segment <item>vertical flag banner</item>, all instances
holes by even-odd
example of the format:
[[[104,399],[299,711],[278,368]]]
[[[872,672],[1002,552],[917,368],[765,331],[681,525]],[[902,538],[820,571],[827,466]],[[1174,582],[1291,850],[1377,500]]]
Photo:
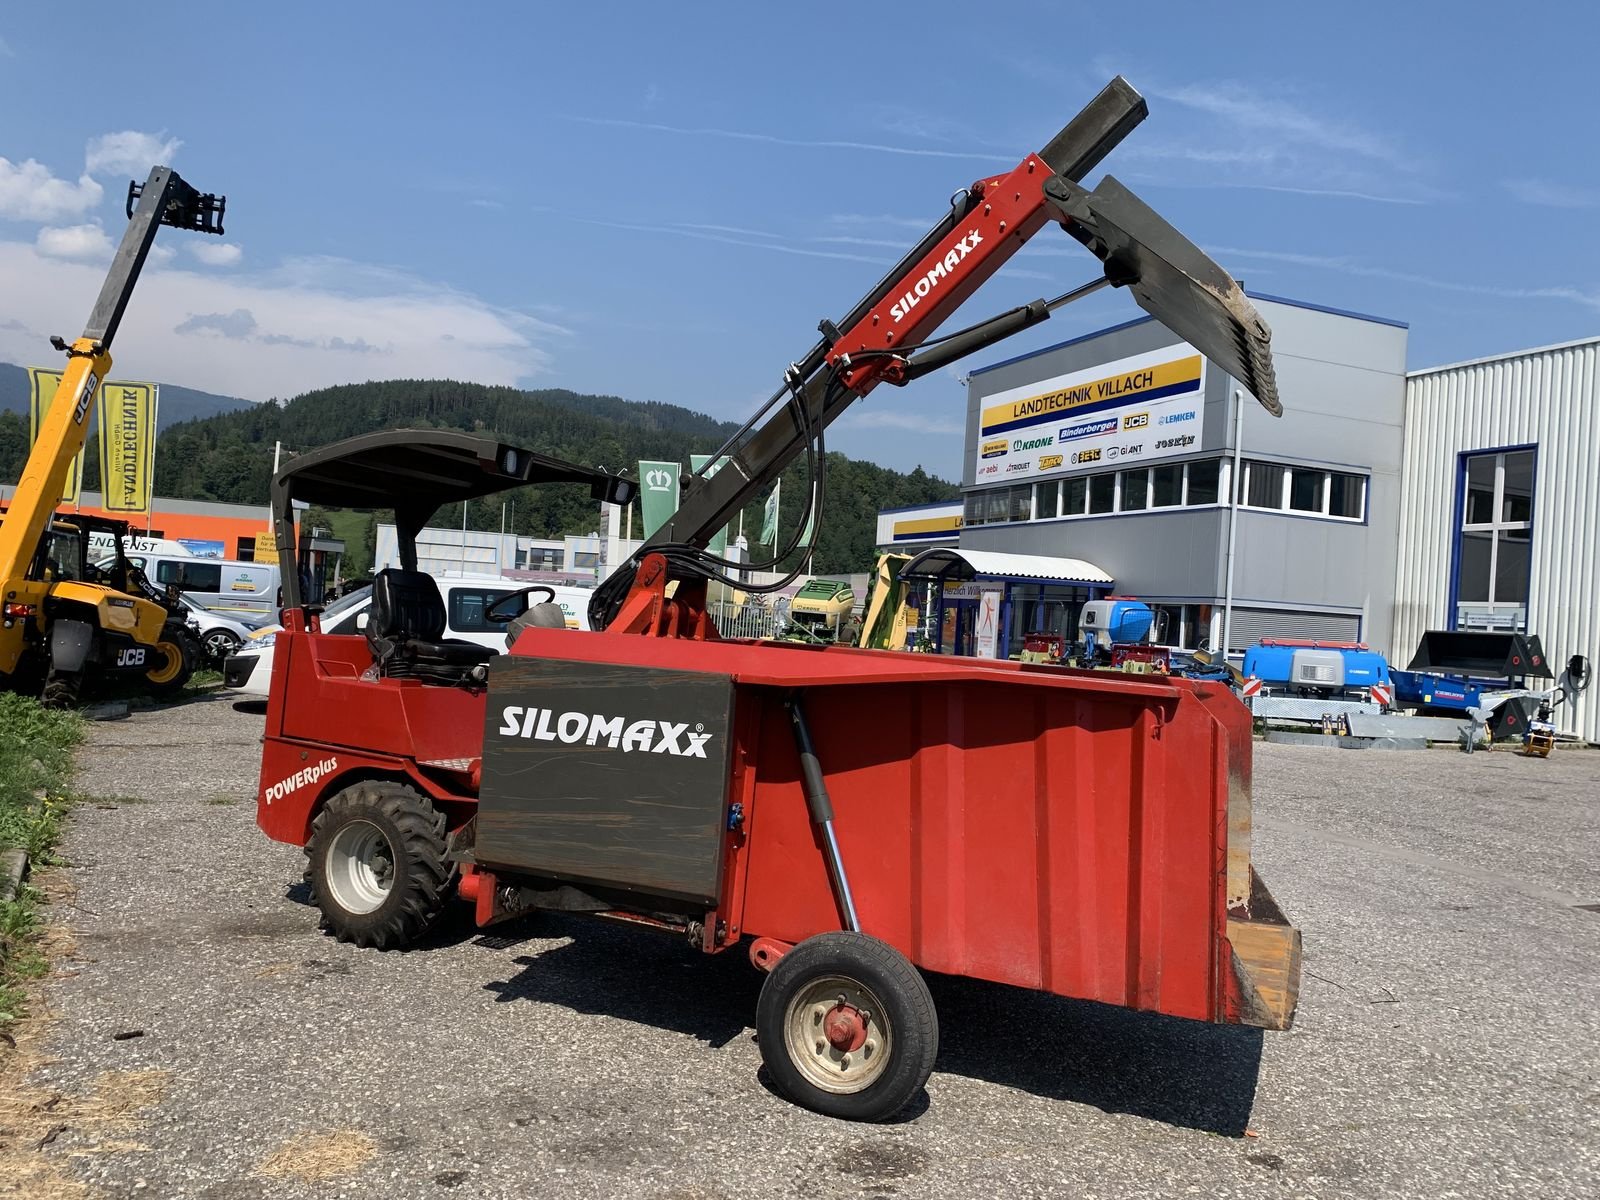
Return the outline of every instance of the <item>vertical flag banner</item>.
[[[101,387],[99,460],[103,508],[110,512],[145,515],[149,513],[151,504],[158,393],[156,386],[148,383],[122,383],[108,382]]]
[[[720,557],[726,555],[728,538],[728,530],[725,525],[711,540],[709,547],[711,553]],[[694,454],[690,456],[691,469],[698,474],[710,460],[711,456],[703,454]],[[719,462],[703,472],[705,478],[710,478],[723,463]]]
[[[45,418],[63,376],[63,372],[46,369],[29,367],[28,371],[30,384],[30,445],[37,440],[39,429]],[[60,503],[77,504],[80,493],[82,480],[82,451],[70,464]]]
[[[775,545],[779,515],[779,502],[781,483],[781,477],[776,483],[764,506],[763,521],[759,544],[764,545]]]
[[[674,462],[640,460],[639,473],[643,537],[648,538],[668,520],[678,507],[679,502],[681,463]]]

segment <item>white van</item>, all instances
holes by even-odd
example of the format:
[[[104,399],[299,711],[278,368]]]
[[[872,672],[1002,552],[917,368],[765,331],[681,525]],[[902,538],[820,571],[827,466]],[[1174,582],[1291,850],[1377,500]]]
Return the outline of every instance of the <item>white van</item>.
[[[171,583],[205,608],[225,614],[275,615],[279,606],[281,577],[278,564],[247,562],[194,556],[151,553],[128,553],[129,561],[142,568],[153,584],[163,590]]]
[[[505,649],[505,624],[486,621],[484,612],[498,600],[524,588],[549,586],[565,617],[568,629],[589,630],[588,606],[593,590],[561,585],[545,585],[493,575],[437,575],[436,579],[446,608],[446,637],[465,640],[496,650]],[[223,662],[224,685],[250,697],[266,697],[269,690],[276,633],[282,628],[272,624],[255,633]],[[342,635],[364,634],[371,595],[370,585],[357,589],[329,605],[321,614],[320,627],[323,634]]]

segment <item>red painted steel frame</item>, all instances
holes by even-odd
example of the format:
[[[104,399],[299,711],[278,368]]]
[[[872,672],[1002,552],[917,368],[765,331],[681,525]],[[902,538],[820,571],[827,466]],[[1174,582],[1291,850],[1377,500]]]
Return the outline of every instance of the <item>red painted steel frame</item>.
[[[809,822],[783,696],[801,690],[835,807],[837,835],[865,931],[885,940],[925,968],[1191,1018],[1240,1019],[1227,937],[1229,852],[1248,862],[1247,824],[1229,833],[1229,800],[1248,801],[1250,734],[1248,712],[1220,686],[1179,679],[1148,680],[1022,664],[862,650],[529,629],[514,654],[730,674],[736,682],[735,752],[728,800],[742,804],[743,825],[727,837],[720,901],[706,919],[706,950],[726,948],[745,935],[791,943],[840,926],[814,829]],[[355,778],[372,774],[408,779],[443,806],[457,829],[474,810],[465,775],[425,767],[424,762],[479,757],[484,727],[485,694],[407,681],[361,679],[371,661],[364,639],[288,632],[278,638],[257,821],[271,837],[303,845],[317,802]],[[329,759],[339,766],[267,803],[267,789]]]

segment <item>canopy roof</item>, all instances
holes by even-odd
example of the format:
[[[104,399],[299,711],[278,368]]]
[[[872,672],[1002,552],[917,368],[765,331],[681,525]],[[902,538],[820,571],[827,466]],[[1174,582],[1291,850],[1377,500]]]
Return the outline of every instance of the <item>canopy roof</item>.
[[[901,578],[920,578],[956,582],[983,578],[1024,579],[1108,587],[1113,581],[1111,576],[1095,565],[1079,559],[950,548],[925,550],[911,559],[900,572]]]
[[[358,436],[340,441],[294,458],[277,472],[271,489],[276,538],[281,562],[296,562],[292,505],[301,501],[328,507],[391,508],[395,510],[402,564],[415,570],[415,535],[440,507],[530,484],[585,483],[594,499],[625,505],[637,495],[637,484],[625,477],[573,464],[484,436],[459,431],[399,429]],[[283,583],[286,607],[299,604],[297,572],[285,571]]]

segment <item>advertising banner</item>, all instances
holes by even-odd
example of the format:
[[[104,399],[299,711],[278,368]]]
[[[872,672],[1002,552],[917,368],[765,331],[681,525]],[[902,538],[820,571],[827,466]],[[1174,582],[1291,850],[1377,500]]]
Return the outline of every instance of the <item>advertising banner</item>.
[[[37,439],[39,431],[63,377],[63,372],[30,367],[28,371],[30,387],[30,447]],[[81,451],[72,461],[67,474],[60,503],[77,504],[81,489],[83,456]]]
[[[712,539],[709,545],[711,553],[718,556],[725,556],[727,548],[728,534],[727,527],[723,527]],[[690,458],[691,470],[698,473],[710,461],[711,455],[693,454]],[[705,478],[710,478],[722,464],[719,462],[703,472]]]
[[[640,460],[639,467],[641,513],[644,537],[648,538],[668,520],[678,507],[681,465],[677,462]]]
[[[1001,608],[1004,592],[1003,585],[993,586],[985,585],[980,588],[978,598],[979,602],[974,625],[975,656],[993,659],[1001,658]]]
[[[764,506],[762,528],[759,541],[761,545],[775,545],[778,525],[781,482],[781,477],[776,483]]]
[[[1191,453],[1199,444],[1204,400],[1204,358],[1187,344],[1137,355],[985,397],[974,461],[974,481],[979,484],[1097,470]]]
[[[110,512],[145,515],[150,512],[158,398],[158,389],[154,384],[106,382],[100,390],[100,434],[99,457],[103,508]]]

